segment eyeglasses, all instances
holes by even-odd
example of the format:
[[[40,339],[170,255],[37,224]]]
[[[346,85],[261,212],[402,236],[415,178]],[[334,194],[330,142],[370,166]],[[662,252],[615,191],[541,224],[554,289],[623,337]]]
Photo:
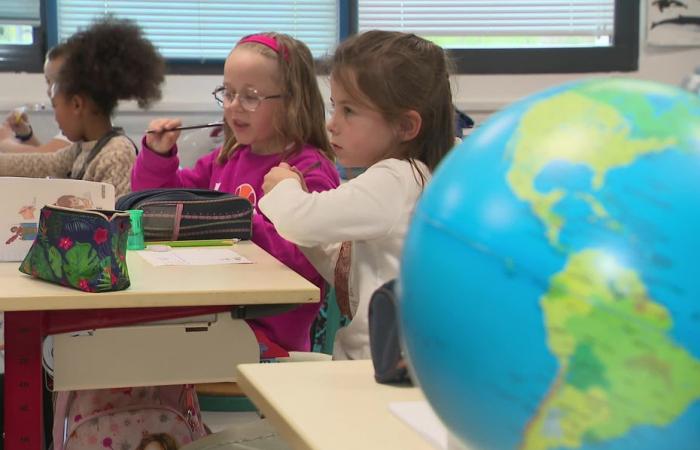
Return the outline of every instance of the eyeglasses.
[[[282,94],[266,96],[260,95],[256,89],[250,86],[243,88],[242,92],[234,93],[230,92],[223,86],[218,86],[212,93],[218,105],[221,107],[232,104],[237,97],[240,104],[243,109],[249,112],[255,112],[263,100],[282,98],[286,96]]]

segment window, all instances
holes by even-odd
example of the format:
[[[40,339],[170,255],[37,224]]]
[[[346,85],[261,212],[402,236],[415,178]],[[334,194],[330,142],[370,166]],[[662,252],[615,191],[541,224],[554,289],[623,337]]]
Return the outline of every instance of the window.
[[[374,28],[390,29],[413,32],[439,43],[450,52],[459,73],[556,73],[637,70],[639,21],[639,2],[632,0],[344,0],[89,0],[0,0],[0,70],[41,70],[46,41],[51,45],[67,37],[96,18],[110,13],[137,21],[169,61],[170,70],[179,73],[220,73],[222,62],[235,42],[244,35],[263,30],[274,30],[291,34],[307,43],[316,57],[331,52],[338,40],[358,31]],[[39,3],[46,7],[46,14],[39,14]]]
[[[0,68],[7,71],[24,70],[40,70],[43,62],[43,30],[41,26],[41,9],[39,0],[0,0]]]
[[[436,42],[448,50],[455,61],[459,73],[508,73],[573,72],[624,70],[637,70],[639,2],[627,0],[536,0],[532,1],[512,0],[442,0],[438,1],[422,0],[357,0],[358,28],[359,32],[375,28],[411,32]]]
[[[258,0],[249,2],[226,0],[190,1],[182,0],[130,0],[112,1],[56,0],[57,39],[63,40],[82,27],[86,27],[94,19],[111,13],[118,17],[132,19],[140,24],[148,38],[152,40],[164,56],[180,70],[195,66],[196,73],[202,73],[202,67],[212,65],[214,73],[221,73],[221,64],[237,41],[247,34],[268,30],[287,33],[305,42],[316,56],[321,56],[334,46],[338,39],[338,9],[335,0]]]

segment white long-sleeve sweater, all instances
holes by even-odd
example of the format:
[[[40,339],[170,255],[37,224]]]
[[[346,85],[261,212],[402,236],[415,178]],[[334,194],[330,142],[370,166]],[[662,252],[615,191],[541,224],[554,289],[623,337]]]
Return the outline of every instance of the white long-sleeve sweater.
[[[259,208],[273,223],[281,236],[297,244],[327,281],[333,284],[333,275],[340,245],[344,241],[352,241],[351,267],[349,277],[350,304],[353,315],[351,323],[337,333],[334,348],[334,359],[364,359],[370,357],[368,326],[368,305],[372,293],[384,283],[397,276],[404,240],[415,205],[422,191],[421,177],[407,160],[387,159],[374,164],[362,174],[333,190],[309,193],[304,192],[296,180],[290,179],[282,181],[259,201]],[[427,181],[430,173],[425,164],[416,161]]]

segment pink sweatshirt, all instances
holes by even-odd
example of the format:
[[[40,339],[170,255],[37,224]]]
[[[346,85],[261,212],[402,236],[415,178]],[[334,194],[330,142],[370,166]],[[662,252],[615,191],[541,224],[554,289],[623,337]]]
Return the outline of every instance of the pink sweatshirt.
[[[264,175],[282,161],[282,154],[262,155],[252,153],[249,146],[240,147],[223,166],[216,163],[220,148],[200,158],[193,169],[180,169],[176,146],[169,155],[160,155],[149,148],[143,139],[142,148],[133,167],[131,181],[133,191],[151,188],[172,187],[187,187],[212,189],[232,193],[249,199],[254,207],[252,241],[303,277],[321,288],[324,283],[323,279],[297,247],[279,235],[273,225],[257,207],[258,200],[263,194],[262,187]],[[253,328],[264,332],[268,338],[289,351],[308,351],[310,346],[310,328],[320,308],[320,304],[306,304],[286,313],[252,320],[249,322]],[[320,166],[310,170],[303,176],[310,191],[324,191],[339,186],[339,177],[334,164],[323,155],[319,149],[306,144],[301,150],[287,158],[286,162],[302,171],[320,162]]]

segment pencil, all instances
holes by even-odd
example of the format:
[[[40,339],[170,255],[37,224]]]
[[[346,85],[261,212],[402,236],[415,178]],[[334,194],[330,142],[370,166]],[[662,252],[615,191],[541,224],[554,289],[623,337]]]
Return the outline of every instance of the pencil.
[[[190,240],[168,241],[147,241],[146,244],[151,245],[164,245],[172,247],[191,247],[214,246],[230,246],[238,242],[240,239],[209,239],[207,240]]]
[[[183,130],[198,129],[202,128],[222,126],[224,122],[214,122],[210,123],[198,125],[184,126],[169,129],[159,130],[146,130],[146,133],[162,133]]]
[[[19,107],[14,110],[14,114],[15,124],[20,124],[22,121],[22,116],[26,111],[26,107]]]

